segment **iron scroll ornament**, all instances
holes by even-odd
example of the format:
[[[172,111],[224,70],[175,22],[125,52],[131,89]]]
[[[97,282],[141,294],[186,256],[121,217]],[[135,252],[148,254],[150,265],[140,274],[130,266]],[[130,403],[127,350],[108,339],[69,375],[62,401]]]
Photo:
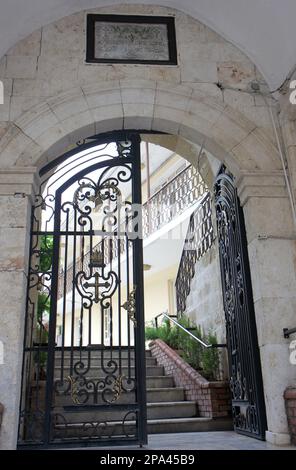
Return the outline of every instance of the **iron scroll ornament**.
[[[133,323],[135,327],[137,327],[136,312],[136,286],[134,286],[133,290],[129,293],[128,298],[128,299],[122,306],[127,312],[128,313],[128,317]]]
[[[66,377],[63,381],[57,380],[55,383],[55,389],[57,396],[62,397],[70,396],[73,404],[78,406],[83,405],[97,404],[101,401],[104,403],[111,404],[117,402],[123,393],[132,393],[135,389],[135,383],[134,379],[130,379],[123,375],[108,374],[105,378],[99,379],[94,378],[90,379],[86,377],[83,375],[75,375]]]

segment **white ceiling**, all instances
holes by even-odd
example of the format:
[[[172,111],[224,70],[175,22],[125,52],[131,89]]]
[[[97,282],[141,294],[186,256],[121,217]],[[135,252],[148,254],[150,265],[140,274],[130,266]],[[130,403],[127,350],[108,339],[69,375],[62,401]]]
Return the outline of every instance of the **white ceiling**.
[[[242,49],[255,63],[268,81],[271,88],[275,88],[281,84],[296,63],[296,30],[295,26],[296,10],[296,0],[156,0],[134,0],[130,1],[116,0],[0,0],[0,57],[19,40],[25,37],[36,29],[59,18],[84,9],[94,8],[105,5],[132,3],[167,5],[184,11],[202,21]]]

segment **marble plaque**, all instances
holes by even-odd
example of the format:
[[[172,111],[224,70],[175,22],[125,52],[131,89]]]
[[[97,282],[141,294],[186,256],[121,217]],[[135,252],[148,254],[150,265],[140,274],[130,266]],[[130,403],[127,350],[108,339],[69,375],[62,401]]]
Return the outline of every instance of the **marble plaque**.
[[[116,19],[113,14],[108,17],[104,15],[87,15],[92,18],[88,22],[89,33],[88,40],[88,59],[93,62],[151,63],[172,64],[176,64],[174,22],[173,18],[159,18],[153,17],[151,23],[147,17],[117,16]],[[136,18],[135,22],[132,18]]]

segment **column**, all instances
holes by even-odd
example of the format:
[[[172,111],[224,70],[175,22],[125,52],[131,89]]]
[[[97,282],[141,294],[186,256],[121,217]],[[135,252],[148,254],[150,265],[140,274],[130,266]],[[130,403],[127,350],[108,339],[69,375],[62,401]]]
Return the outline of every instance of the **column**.
[[[281,171],[267,173],[258,172],[242,174],[237,183],[239,196],[244,210],[255,310],[263,378],[268,428],[266,439],[274,444],[281,445],[289,444],[290,439],[283,395],[285,390],[295,379],[296,367],[290,363],[289,341],[283,337],[283,328],[291,328],[296,326],[296,276],[295,272],[296,254],[295,228],[293,223],[292,214],[284,178]]]
[[[4,357],[0,364],[0,401],[4,406],[3,419],[0,434],[0,449],[15,449],[17,441],[22,364],[26,296],[27,278],[27,268],[29,256],[30,222],[30,212],[33,193],[37,185],[35,168],[21,168],[17,169],[0,170],[0,262],[0,341],[3,346]]]

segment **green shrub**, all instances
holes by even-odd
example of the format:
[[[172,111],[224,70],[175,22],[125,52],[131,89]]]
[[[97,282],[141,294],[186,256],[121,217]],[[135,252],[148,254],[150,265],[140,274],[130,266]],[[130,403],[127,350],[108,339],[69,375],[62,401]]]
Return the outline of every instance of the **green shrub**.
[[[155,340],[159,338],[158,330],[159,329],[151,326],[147,326],[145,329],[145,336],[146,340]]]
[[[41,272],[45,272],[50,271],[52,265],[53,247],[53,236],[51,235],[42,235],[41,237],[40,250],[40,270]]]
[[[185,361],[189,363],[193,368],[197,369],[201,369],[201,345],[187,334],[186,332],[176,326],[177,335],[178,339],[177,341],[178,347],[181,351],[181,355]],[[193,324],[189,318],[185,316],[183,316],[177,321],[186,329],[190,328],[191,333],[196,337],[201,338],[201,332],[200,328]]]
[[[219,369],[219,353],[217,349],[213,348],[205,348],[198,342],[188,335],[185,331],[174,325],[166,318],[159,327],[147,326],[145,330],[145,334],[146,340],[151,340],[160,339],[170,346],[173,349],[178,349],[182,358],[195,369],[198,370],[202,369],[202,374],[210,380],[216,380]],[[183,315],[178,321],[184,328],[189,329],[192,334],[203,341],[208,344],[217,344],[217,340],[216,335],[211,332],[203,336],[200,326],[196,326],[187,316]]]
[[[202,354],[202,362],[203,372],[206,378],[210,380],[216,380],[218,375],[219,369],[219,363],[220,361],[219,356],[219,352],[217,348],[204,348]],[[204,341],[208,344],[217,344],[217,340],[216,335],[210,333],[204,337]]]
[[[156,327],[158,328],[149,326],[145,328],[145,334],[146,340],[151,340],[160,339],[165,342],[170,346],[173,347],[172,345],[172,341],[170,340],[171,332],[172,329],[170,323],[168,319],[165,319],[163,323],[160,326]]]

